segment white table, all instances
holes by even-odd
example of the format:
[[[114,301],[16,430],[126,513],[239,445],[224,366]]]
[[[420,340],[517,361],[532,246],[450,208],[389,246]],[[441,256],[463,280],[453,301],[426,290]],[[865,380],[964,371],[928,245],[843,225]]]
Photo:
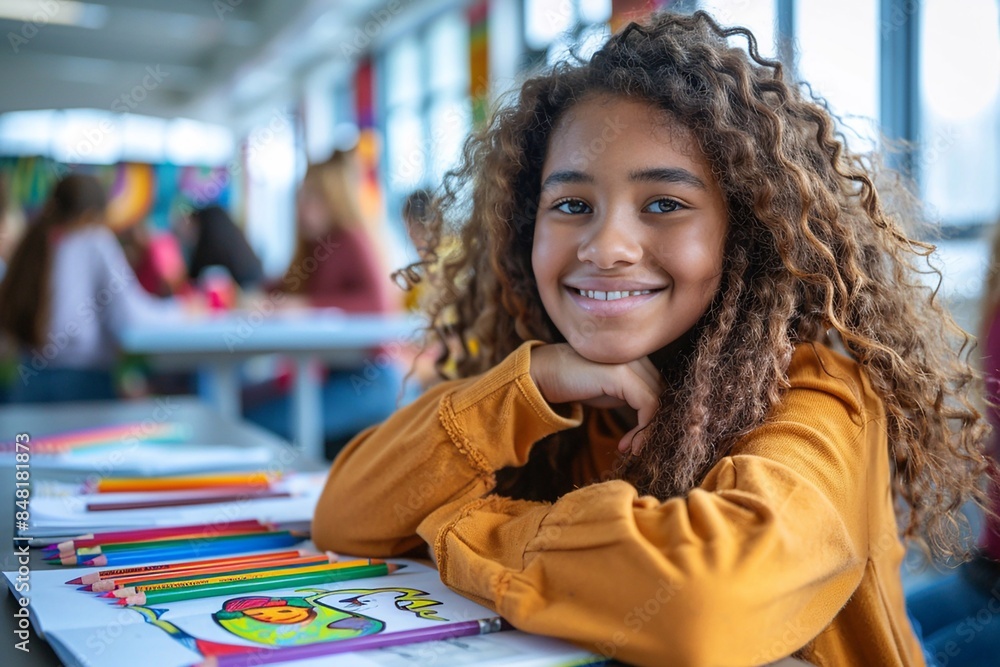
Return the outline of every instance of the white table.
[[[350,315],[334,310],[272,311],[268,313],[252,310],[223,312],[155,326],[132,327],[121,333],[121,346],[126,352],[146,356],[156,367],[178,369],[199,369],[210,381],[207,390],[209,400],[222,415],[236,418],[240,416],[240,397],[239,366],[249,358],[260,355],[281,354],[293,360],[296,368],[292,397],[291,431],[294,440],[308,456],[319,459],[323,456],[321,388],[314,371],[317,365],[349,368],[361,366],[374,348],[388,344],[390,349],[400,349],[416,339],[423,321],[409,315]]]

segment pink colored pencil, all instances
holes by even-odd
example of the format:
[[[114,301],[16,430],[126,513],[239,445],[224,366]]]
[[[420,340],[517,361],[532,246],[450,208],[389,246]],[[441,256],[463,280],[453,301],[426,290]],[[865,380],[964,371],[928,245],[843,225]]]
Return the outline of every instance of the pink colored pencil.
[[[163,527],[156,528],[112,531],[82,535],[67,541],[45,547],[45,551],[70,551],[75,549],[106,544],[145,540],[153,540],[184,535],[209,534],[222,534],[234,532],[248,532],[257,529],[266,530],[272,527],[255,519],[238,521]]]
[[[205,494],[140,501],[128,501],[104,503],[87,503],[86,511],[94,512],[172,507],[253,500],[291,497],[292,493],[272,491],[234,494]]]

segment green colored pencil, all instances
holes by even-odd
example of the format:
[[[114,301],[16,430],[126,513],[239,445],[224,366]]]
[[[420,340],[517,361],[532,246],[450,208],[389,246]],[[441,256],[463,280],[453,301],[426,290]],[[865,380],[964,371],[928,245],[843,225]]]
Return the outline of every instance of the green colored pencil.
[[[249,581],[206,585],[197,585],[169,590],[144,592],[118,600],[120,605],[139,605],[156,604],[207,597],[242,594],[284,588],[301,587],[348,580],[383,576],[391,573],[405,566],[383,563],[312,573],[263,578]]]

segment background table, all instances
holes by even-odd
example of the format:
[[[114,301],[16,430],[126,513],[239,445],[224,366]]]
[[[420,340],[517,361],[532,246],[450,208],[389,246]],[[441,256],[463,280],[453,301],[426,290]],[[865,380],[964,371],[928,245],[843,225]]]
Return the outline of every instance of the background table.
[[[13,441],[16,434],[27,433],[34,439],[44,435],[82,428],[143,422],[147,420],[164,421],[163,414],[168,420],[185,424],[191,428],[192,441],[209,445],[216,444],[272,447],[280,461],[297,470],[316,470],[325,467],[325,463],[312,459],[265,430],[252,425],[223,417],[213,410],[191,398],[166,397],[161,399],[127,402],[104,402],[0,406],[0,441]],[[6,667],[25,665],[56,666],[61,664],[52,649],[32,631],[29,641],[30,653],[25,653],[13,647],[20,639],[13,633],[17,626],[14,614],[20,607],[3,581],[4,592],[0,610],[0,664]],[[12,456],[6,456],[0,466],[0,534],[4,544],[0,551],[0,565],[3,571],[17,570],[19,566],[13,541],[14,500],[15,480]],[[87,473],[45,470],[45,479],[82,479]],[[41,560],[40,550],[32,549],[29,567],[34,571],[53,567]],[[43,474],[40,470],[31,475],[35,478]]]
[[[331,310],[271,311],[250,310],[225,312],[176,323],[129,328],[122,333],[121,344],[125,351],[147,357],[153,365],[163,368],[203,371],[210,380],[205,396],[221,414],[234,418],[240,417],[240,385],[238,373],[240,365],[251,357],[270,354],[284,354],[295,362],[296,370],[292,393],[291,430],[293,440],[312,458],[322,459],[323,448],[321,390],[316,370],[318,364],[347,369],[361,367],[375,349],[384,344],[398,350],[416,340],[422,321],[410,315],[353,315]]]

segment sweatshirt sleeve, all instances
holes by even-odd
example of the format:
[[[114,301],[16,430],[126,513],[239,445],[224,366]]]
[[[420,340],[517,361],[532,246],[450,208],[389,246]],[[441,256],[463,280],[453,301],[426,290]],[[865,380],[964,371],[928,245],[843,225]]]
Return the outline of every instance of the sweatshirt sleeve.
[[[495,487],[494,472],[505,467],[525,464],[532,444],[552,433],[581,424],[582,409],[575,405],[569,417],[559,416],[546,402],[529,376],[530,348],[539,343],[525,343],[498,365],[483,375],[437,385],[385,421],[360,434],[337,456],[317,506],[312,531],[314,542],[322,548],[363,556],[385,556],[403,554],[425,544],[416,527],[439,507],[461,505],[484,496]]]
[[[482,494],[482,483],[471,493],[434,494],[441,507],[422,520],[417,531],[432,546],[443,581],[457,591],[492,608],[521,630],[570,640],[609,656],[640,665],[660,665],[668,654],[673,664],[726,665],[762,664],[787,655],[804,646],[830,623],[861,581],[867,557],[866,476],[873,443],[885,442],[877,433],[885,425],[867,417],[857,382],[829,377],[811,351],[793,361],[791,388],[767,424],[750,434],[687,495],[663,500],[641,496],[625,481],[609,481],[574,490],[553,504],[521,502]]]

